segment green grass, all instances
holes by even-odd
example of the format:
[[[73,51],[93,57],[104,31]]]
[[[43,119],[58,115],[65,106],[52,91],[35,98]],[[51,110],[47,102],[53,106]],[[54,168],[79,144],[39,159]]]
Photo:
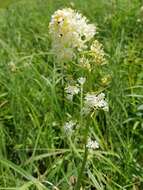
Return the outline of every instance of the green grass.
[[[60,66],[54,62],[53,58],[50,53],[50,38],[48,32],[48,26],[51,16],[55,10],[65,7],[72,7],[71,2],[67,0],[38,0],[24,1],[22,0],[9,5],[4,9],[0,9],[0,189],[35,190],[54,189],[54,185],[61,190],[74,189],[76,184],[71,185],[71,177],[74,179],[78,178],[82,165],[84,154],[84,134],[87,127],[89,127],[89,133],[99,141],[100,149],[90,152],[87,156],[87,160],[82,174],[80,180],[80,185],[83,189],[92,190],[143,190],[143,96],[143,13],[140,9],[143,4],[142,0],[112,0],[108,1],[102,0],[73,0],[74,8],[81,11],[91,22],[95,23],[98,28],[98,33],[96,37],[99,41],[103,43],[104,49],[107,55],[108,65],[101,67],[97,67],[94,72],[90,74],[82,71],[75,65],[70,63],[65,75],[70,78],[78,78],[84,74],[87,78],[84,91],[104,91],[107,97],[110,108],[108,113],[99,112],[96,116],[81,119],[79,114],[80,110],[79,98],[77,97],[72,104],[65,100],[63,109],[63,104],[61,82],[63,76],[60,71]],[[80,126],[71,137],[66,136],[62,126],[67,119],[69,114],[78,122]],[[110,80],[106,85],[101,82],[101,78],[110,74]]]

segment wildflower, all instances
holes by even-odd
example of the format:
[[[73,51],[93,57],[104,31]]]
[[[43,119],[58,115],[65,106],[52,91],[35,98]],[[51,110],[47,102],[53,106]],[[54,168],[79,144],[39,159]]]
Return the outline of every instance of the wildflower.
[[[77,86],[68,86],[65,88],[65,92],[67,93],[67,99],[71,101],[73,100],[73,96],[79,93],[80,90],[79,89]]]
[[[84,102],[85,108],[84,106],[83,111],[85,114],[89,114],[92,110],[104,109],[102,110],[107,111],[109,110],[108,105],[108,104],[105,99],[105,95],[106,94],[102,93],[98,95],[97,95],[93,93],[94,94],[88,94],[85,96],[85,100]]]
[[[95,139],[94,141],[89,138],[86,146],[88,149],[93,149],[94,150],[99,148],[99,144]]]
[[[95,34],[95,26],[92,24],[88,24],[88,20],[83,16],[79,13],[70,8],[66,8],[61,10],[57,10],[52,16],[51,21],[49,25],[49,32],[51,36],[52,42],[52,50],[55,54],[56,55],[58,60],[60,61],[64,61],[66,60],[70,61],[75,55],[74,50],[76,49],[81,50],[85,48],[86,48],[86,42],[88,42]]]
[[[83,85],[85,83],[86,79],[85,77],[81,77],[77,79],[77,80],[80,85]]]
[[[76,122],[71,120],[70,121],[65,123],[63,127],[64,127],[64,129],[65,133],[70,134],[71,134],[73,130],[76,125]]]
[[[61,47],[57,47],[56,51],[60,51],[55,53],[58,53],[58,59],[61,60],[65,61],[68,60],[73,60],[71,59],[75,57],[74,51],[70,48],[68,48],[58,49]]]
[[[87,70],[91,71],[91,66],[88,59],[84,57],[83,57],[79,59],[79,65],[83,68],[87,69]]]
[[[92,59],[92,61],[96,63],[97,64],[105,64],[106,63],[105,54],[101,43],[100,43],[96,40],[94,41],[93,42],[90,48],[90,55]]]

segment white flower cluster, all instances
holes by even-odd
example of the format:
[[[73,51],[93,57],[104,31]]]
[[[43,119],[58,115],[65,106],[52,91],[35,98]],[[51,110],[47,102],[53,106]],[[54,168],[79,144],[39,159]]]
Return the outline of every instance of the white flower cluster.
[[[79,93],[80,89],[76,86],[72,86],[70,85],[66,87],[65,90],[65,91],[67,95],[67,99],[71,101],[73,100],[73,96]]]
[[[71,120],[70,121],[65,123],[63,127],[64,127],[64,130],[66,134],[71,134],[73,130],[76,125],[76,122]]]
[[[57,10],[52,16],[51,23],[50,21],[49,28],[49,32],[51,36],[52,42],[52,49],[55,54],[57,57],[58,61],[65,60],[63,61],[67,60],[70,61],[75,56],[74,52],[75,48],[80,51],[81,50],[85,48],[86,48],[86,42],[87,42],[95,35],[96,29],[94,25],[93,24],[89,24],[87,18],[81,15],[81,14],[70,8],[66,8],[61,10]]]
[[[88,114],[92,111],[94,110],[103,109],[104,111],[108,111],[109,110],[108,105],[108,104],[105,99],[105,94],[103,93],[98,94],[100,95],[93,94],[95,93],[91,94],[88,93],[85,97],[84,104],[85,106],[83,110],[84,114]]]
[[[94,150],[99,148],[99,144],[95,139],[94,141],[89,138],[86,146],[88,149],[93,149]]]
[[[77,81],[79,84],[73,85],[69,85],[66,87],[65,88],[65,92],[67,95],[67,99],[71,101],[73,100],[74,95],[76,95],[80,92],[80,88],[79,85],[81,85],[82,88],[85,82],[86,82],[86,78],[85,77],[81,77],[77,79]]]

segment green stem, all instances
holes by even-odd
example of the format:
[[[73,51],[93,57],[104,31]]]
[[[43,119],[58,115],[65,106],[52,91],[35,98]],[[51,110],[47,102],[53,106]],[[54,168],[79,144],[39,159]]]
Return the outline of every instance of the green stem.
[[[82,179],[84,172],[87,160],[88,153],[88,149],[86,145],[87,145],[88,136],[88,132],[89,126],[88,128],[89,124],[86,128],[85,133],[85,142],[84,155],[82,165],[80,170],[79,173],[77,181],[75,188],[75,190],[80,190],[80,186],[81,186]]]
[[[61,87],[62,91],[62,106],[65,111],[65,96],[64,87],[65,89],[64,82],[65,77],[64,74],[64,63],[62,63],[61,73],[62,75]]]
[[[80,98],[80,114],[81,124],[82,126],[83,115],[82,117],[83,113],[82,115],[83,103],[83,85],[81,85],[80,91],[81,89]]]

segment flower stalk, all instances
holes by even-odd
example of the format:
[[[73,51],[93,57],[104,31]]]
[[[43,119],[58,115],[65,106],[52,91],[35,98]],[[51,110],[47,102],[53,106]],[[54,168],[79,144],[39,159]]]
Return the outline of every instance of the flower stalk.
[[[75,188],[75,190],[79,190],[82,183],[82,181],[84,173],[86,166],[87,159],[88,155],[88,146],[87,148],[88,136],[89,126],[88,124],[85,130],[84,139],[84,154],[83,158],[82,165],[79,172],[77,182]]]

